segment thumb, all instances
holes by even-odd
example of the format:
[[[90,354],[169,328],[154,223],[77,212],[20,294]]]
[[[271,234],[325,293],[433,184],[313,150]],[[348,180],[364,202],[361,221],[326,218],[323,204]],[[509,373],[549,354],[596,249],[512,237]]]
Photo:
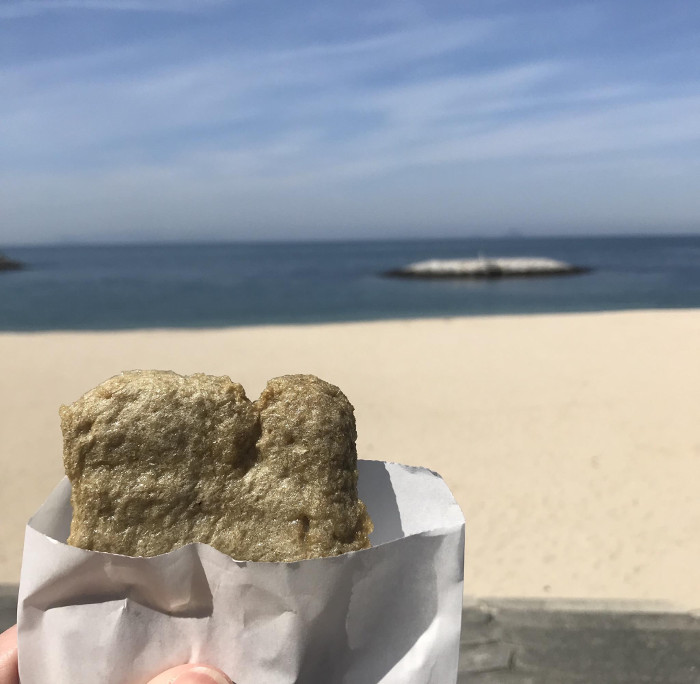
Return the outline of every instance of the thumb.
[[[221,670],[204,665],[188,664],[178,666],[165,671],[154,678],[147,684],[234,684]]]
[[[17,627],[15,626],[0,634],[0,684],[19,684],[17,650]]]

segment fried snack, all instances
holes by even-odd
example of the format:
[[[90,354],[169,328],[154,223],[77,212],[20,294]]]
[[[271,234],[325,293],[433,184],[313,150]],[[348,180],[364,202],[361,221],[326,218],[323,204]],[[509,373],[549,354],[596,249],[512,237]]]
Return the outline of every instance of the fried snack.
[[[271,380],[257,402],[251,404],[242,387],[228,378],[203,375],[182,376],[164,371],[131,371],[112,378],[60,411],[64,441],[64,467],[72,485],[73,518],[68,543],[83,548],[135,556],[153,556],[192,542],[205,542],[238,560],[289,561],[333,555],[368,547],[372,525],[363,503],[357,499],[356,434],[352,407],[339,389],[311,375],[285,376]]]

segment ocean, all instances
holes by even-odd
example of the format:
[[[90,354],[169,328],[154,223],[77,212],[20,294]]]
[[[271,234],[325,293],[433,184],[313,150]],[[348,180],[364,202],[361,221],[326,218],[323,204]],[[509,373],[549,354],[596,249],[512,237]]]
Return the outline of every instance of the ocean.
[[[0,331],[91,330],[178,327],[188,328],[413,318],[700,307],[700,236],[671,237],[489,238],[430,240],[286,243],[161,244],[118,246],[55,246],[4,249],[8,257],[26,262],[27,270],[0,272]],[[416,261],[437,258],[472,258],[481,254],[488,257],[517,256],[548,257],[593,269],[583,275],[487,281],[411,280],[383,278],[381,273]]]

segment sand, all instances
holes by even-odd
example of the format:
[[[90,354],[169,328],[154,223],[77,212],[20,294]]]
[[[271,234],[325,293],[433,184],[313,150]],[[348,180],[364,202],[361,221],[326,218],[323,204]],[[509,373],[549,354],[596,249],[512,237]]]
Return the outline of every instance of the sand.
[[[700,366],[700,311],[681,310],[563,315],[495,317],[190,331],[0,334],[0,466],[0,582],[18,581],[25,522],[62,476],[58,407],[122,369],[149,368],[231,375],[255,398],[270,377],[287,373],[313,373],[340,386],[356,407],[359,457],[426,466],[441,473],[459,501],[467,521],[465,594],[495,596],[667,600],[683,607],[700,608]]]

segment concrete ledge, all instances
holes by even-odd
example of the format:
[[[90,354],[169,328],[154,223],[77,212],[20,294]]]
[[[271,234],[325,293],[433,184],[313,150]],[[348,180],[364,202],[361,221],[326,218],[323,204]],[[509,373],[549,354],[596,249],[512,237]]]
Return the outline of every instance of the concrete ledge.
[[[5,630],[15,624],[17,612],[17,600],[18,586],[13,584],[0,584],[0,632]]]
[[[607,601],[504,599],[468,599],[464,611],[459,684],[507,684],[511,682],[526,682],[537,684],[700,684],[700,618],[693,612],[676,610],[670,604],[627,601]],[[505,665],[505,653],[510,648],[511,660]],[[488,649],[478,639],[481,633]]]

